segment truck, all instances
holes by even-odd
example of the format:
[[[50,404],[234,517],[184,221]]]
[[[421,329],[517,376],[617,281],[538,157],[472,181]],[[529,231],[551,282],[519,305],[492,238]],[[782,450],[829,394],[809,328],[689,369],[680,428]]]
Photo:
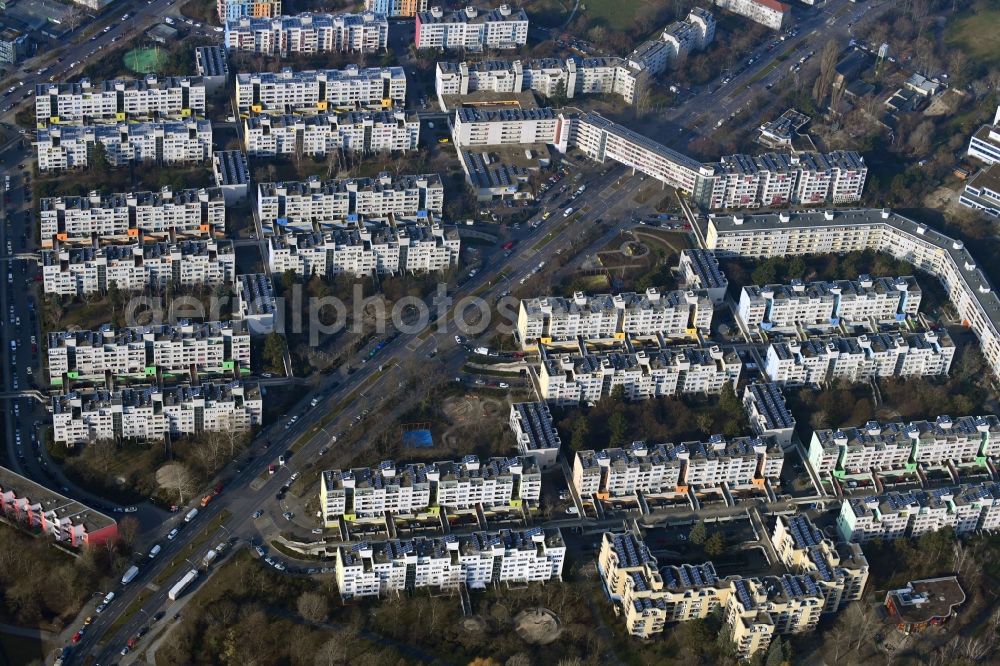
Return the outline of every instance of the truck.
[[[125,573],[121,579],[121,584],[124,586],[128,584],[137,576],[139,572],[139,568],[136,566],[131,566]]]
[[[202,560],[202,565],[206,568],[210,566],[217,557],[219,553],[216,549],[213,549],[208,551]]]
[[[172,601],[177,600],[187,587],[199,577],[199,573],[197,569],[192,569],[179,580],[168,592],[168,599]]]
[[[474,353],[481,355],[488,355],[489,353],[489,348],[481,346],[474,348]]]
[[[184,522],[189,524],[198,514],[198,509],[194,508],[185,515]]]
[[[201,507],[206,507],[212,500],[214,496],[213,494],[211,494],[204,496],[201,500]]]

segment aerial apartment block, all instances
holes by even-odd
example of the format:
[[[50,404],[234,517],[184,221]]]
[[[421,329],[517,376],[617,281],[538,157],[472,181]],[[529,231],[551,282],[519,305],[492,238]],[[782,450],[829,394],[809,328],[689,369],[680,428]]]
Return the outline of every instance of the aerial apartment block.
[[[238,73],[236,80],[236,107],[241,112],[289,114],[294,113],[321,113],[343,107],[348,111],[363,107],[388,108],[405,105],[406,95],[406,77],[402,67],[373,67],[362,69],[354,64],[341,69],[296,71],[286,68],[279,72]]]
[[[926,491],[922,490],[907,492],[892,491],[883,495],[844,499],[837,520],[837,530],[844,540],[862,543],[873,539],[892,540],[905,537],[915,538],[925,533],[949,527],[959,536],[978,530],[994,530],[1000,527],[1000,485],[994,481]]]
[[[424,212],[440,216],[443,210],[444,190],[440,175],[436,173],[394,176],[386,171],[373,178],[354,178],[323,180],[312,178],[306,181],[267,182],[258,184],[257,203],[259,219],[266,222],[281,220],[280,226],[305,231],[316,231],[322,223],[343,222],[352,216],[367,217],[384,217],[390,215],[409,217]]]
[[[236,280],[236,292],[237,300],[234,312],[239,312],[239,317],[248,323],[251,334],[262,335],[273,332],[278,311],[277,301],[271,279],[264,273],[240,274]]]
[[[796,422],[791,412],[788,408],[784,397],[779,386],[772,382],[754,382],[746,386],[743,397],[743,402],[751,427],[757,435],[764,437],[772,437],[784,448],[791,446]]]
[[[625,59],[614,57],[581,58],[572,56],[565,59],[552,58],[448,62],[439,61],[436,66],[435,90],[441,105],[446,96],[461,96],[480,91],[496,93],[519,93],[532,90],[550,98],[563,96],[570,99],[589,94],[619,94],[628,105],[632,103],[640,83],[638,72],[631,68]]]
[[[736,352],[714,346],[710,348],[691,347],[665,348],[657,351],[556,354],[548,355],[543,348],[540,364],[537,370],[540,396],[554,406],[569,406],[596,402],[609,395],[616,387],[622,386],[626,400],[638,400],[656,397],[695,393],[719,394],[726,382],[737,385],[742,368],[742,362]]]
[[[994,164],[980,171],[971,178],[960,195],[958,202],[965,206],[982,212],[995,218],[1000,218],[1000,165]]]
[[[778,515],[770,538],[779,559],[790,571],[800,574],[817,574],[816,582],[825,593],[826,602],[824,612],[834,612],[842,608],[848,602],[861,600],[869,575],[869,565],[859,545],[851,542],[835,543],[824,535],[812,522],[807,515],[796,515],[786,516]]]
[[[405,541],[399,540],[371,543],[365,542],[337,547],[335,570],[338,588],[343,599],[384,596],[393,593],[404,593],[423,588],[454,590],[463,585],[470,589],[481,590],[491,585],[535,583],[561,579],[566,549],[559,529],[530,528],[526,530],[505,530],[430,538],[420,537]]]
[[[238,20],[245,17],[264,18],[273,18],[282,15],[282,0],[217,0],[216,7],[218,19],[223,23]]]
[[[96,168],[117,167],[136,162],[153,162],[164,165],[205,162],[212,156],[212,127],[210,121],[189,119],[175,122],[133,123],[122,122],[106,125],[58,125],[38,130],[36,143],[39,171],[49,171],[92,166]],[[93,165],[89,162],[98,143],[104,147],[108,164]]]
[[[705,618],[721,610],[724,619],[723,634],[730,638],[739,658],[746,659],[759,652],[766,652],[773,637],[777,635],[804,633],[815,629],[824,611],[831,612],[840,606],[827,600],[844,598],[849,577],[838,578],[838,572],[830,572],[832,580],[824,579],[825,569],[756,578],[746,578],[736,575],[720,579],[711,561],[698,565],[685,564],[660,567],[643,542],[631,533],[618,534],[604,533],[598,556],[598,570],[606,590],[620,612],[630,635],[647,638],[663,632],[667,624]]]
[[[548,405],[544,402],[536,402],[512,403],[509,423],[517,441],[518,450],[521,456],[531,456],[543,471],[557,465],[557,458],[561,444],[561,440],[552,418]]]
[[[859,201],[867,178],[868,169],[861,155],[853,151],[836,151],[829,153],[770,153],[754,156],[739,154],[722,157],[719,162],[709,164],[714,174],[701,186],[700,203],[711,210],[785,206],[793,204],[812,205],[826,203],[842,204]]]
[[[45,487],[4,467],[0,467],[0,514],[13,523],[44,534],[63,545],[74,548],[95,547],[106,543],[113,544],[118,540],[117,522],[111,517]]]
[[[162,290],[168,286],[181,287],[205,286],[210,288],[232,284],[235,276],[235,254],[232,241],[227,240],[197,241],[142,243],[96,247],[61,248],[58,244],[51,250],[42,250],[41,257],[44,292],[64,296],[81,296],[94,293],[105,293],[113,282],[120,291],[139,291],[149,288]]]
[[[376,467],[345,470],[327,470],[321,475],[320,498],[325,524],[329,527],[337,527],[341,518],[347,521],[384,518],[387,513],[410,515],[438,515],[441,509],[466,510],[480,507],[486,510],[514,508],[519,510],[525,502],[538,503],[541,489],[541,471],[532,457],[491,458],[481,462],[476,455],[467,455],[459,462],[448,461],[399,465],[391,461],[384,461]]]
[[[229,74],[228,56],[225,47],[221,45],[195,47],[195,65],[197,74],[201,77],[207,92],[214,92],[220,90],[228,84]]]
[[[720,304],[724,301],[728,285],[728,279],[722,271],[717,258],[713,252],[698,248],[688,248],[681,251],[679,259],[679,269],[687,289],[706,291],[714,304]]]
[[[50,383],[57,386],[65,384],[67,380],[105,380],[108,374],[114,377],[148,377],[157,382],[161,381],[164,375],[182,375],[194,379],[206,375],[226,375],[238,377],[250,369],[250,337],[245,322],[237,321],[168,324],[118,329],[106,327],[99,330],[50,332],[47,337],[47,360]]]
[[[955,354],[955,346],[947,331],[943,330],[918,333],[876,333],[850,337],[810,338],[769,343],[765,359],[765,373],[772,382],[784,385],[821,385],[838,380],[865,382],[872,378],[947,375]]]
[[[985,125],[979,128],[971,137],[967,153],[969,157],[975,158],[990,165],[1000,162],[1000,106],[998,106],[992,125]]]
[[[627,58],[628,65],[634,72],[652,76],[656,76],[675,64],[682,61],[692,52],[703,50],[715,39],[716,21],[711,12],[699,7],[694,7],[685,19],[677,21],[667,26],[658,38],[648,40],[637,47]]]
[[[842,280],[805,283],[796,279],[789,285],[746,286],[742,289],[738,307],[738,315],[749,328],[759,327],[764,330],[794,330],[798,327],[815,327],[834,328],[842,324],[898,322],[918,313],[922,293],[915,279],[911,276],[893,278],[862,275],[856,280]]]
[[[386,16],[369,12],[359,14],[342,14],[304,13],[292,16],[277,16],[273,18],[243,18],[227,21],[225,28],[225,47],[230,50],[265,55],[283,55],[340,52],[349,53],[381,53],[388,45],[388,22]]]
[[[699,332],[707,332],[710,328],[713,312],[713,303],[705,291],[672,291],[661,294],[657,289],[651,287],[643,294],[629,292],[589,295],[577,291],[570,299],[552,296],[520,300],[516,334],[523,349],[534,349],[539,344],[575,343],[580,339],[587,341],[600,341],[623,340],[626,336],[648,338],[660,335],[666,338],[696,338]]]
[[[153,120],[181,119],[191,116],[204,116],[206,109],[206,87],[201,77],[158,77],[150,75],[143,79],[124,79],[106,80],[95,85],[85,78],[73,83],[48,83],[35,85],[35,110],[36,122],[39,127],[68,124],[113,123],[140,119]]]
[[[341,151],[370,154],[416,150],[419,141],[420,125],[418,116],[414,112],[398,111],[360,111],[356,112],[329,112],[312,115],[252,115],[244,120],[245,146],[248,156],[267,157],[290,155],[302,155],[318,157]]]
[[[780,30],[791,22],[791,6],[776,0],[713,0],[716,6],[745,17],[751,20],[774,30]]]
[[[176,192],[165,186],[162,190],[107,194],[92,192],[86,196],[65,196],[40,199],[39,204],[41,247],[50,249],[56,241],[61,244],[86,244],[116,242],[128,242],[133,240],[219,238],[225,235],[225,201],[221,188],[183,189]]]
[[[957,464],[984,464],[986,459],[1000,456],[1000,420],[994,415],[951,417],[942,414],[933,421],[922,421],[881,423],[873,420],[862,426],[847,428],[814,430],[808,449],[808,460],[818,474],[828,473],[840,478],[852,475],[867,475],[871,472],[889,472],[916,469],[919,465],[940,466],[950,462]]]
[[[470,6],[452,12],[433,5],[430,10],[416,13],[414,44],[417,49],[464,49],[470,51],[482,51],[488,49],[514,49],[527,44],[529,18],[523,9],[514,9],[503,3],[498,9],[482,10]]]
[[[273,235],[268,238],[268,263],[272,273],[281,274],[287,271],[306,277],[313,275],[328,276],[344,274],[355,276],[409,274],[445,271],[458,264],[461,242],[455,227],[445,227],[425,217],[411,218],[399,218],[391,215],[386,218],[349,221],[347,227],[333,231],[319,232],[295,232],[279,235]]]
[[[962,241],[949,237],[887,209],[863,209],[859,210],[805,212],[801,211],[754,215],[710,216],[705,237],[707,247],[723,256],[766,257],[872,250],[887,253],[939,278],[960,320],[976,334],[987,363],[995,376],[1000,376],[1000,298]]]
[[[577,452],[573,469],[573,485],[582,498],[594,496],[601,500],[634,495],[638,492],[649,494],[686,493],[690,486],[702,489],[726,484],[733,489],[763,486],[765,479],[777,484],[783,466],[784,453],[773,438],[740,437],[729,440],[720,435],[714,435],[706,442],[693,442],[654,444],[635,442],[627,448],[611,448],[598,451],[586,450]]]
[[[461,107],[455,110],[454,125],[452,131],[455,144],[462,147],[537,144],[558,144],[565,122],[556,111],[546,108],[495,108]]]
[[[428,8],[428,4],[427,0],[365,0],[365,9],[366,11],[385,15],[390,18],[396,18],[415,17],[418,12],[425,12]]]
[[[158,441],[169,435],[173,437],[211,432],[245,432],[261,423],[262,397],[259,385],[252,383],[231,382],[227,384],[204,383],[198,386],[182,385],[171,387],[127,388],[111,391],[100,389],[72,392],[52,397],[50,407],[53,420],[53,440],[58,443],[73,446],[99,440],[113,440]]]

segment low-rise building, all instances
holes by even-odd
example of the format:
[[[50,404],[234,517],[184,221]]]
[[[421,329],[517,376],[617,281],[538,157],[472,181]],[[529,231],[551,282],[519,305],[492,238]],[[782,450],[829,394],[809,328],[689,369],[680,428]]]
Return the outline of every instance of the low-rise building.
[[[388,44],[388,22],[386,16],[369,12],[358,14],[342,14],[306,13],[272,17],[243,17],[237,20],[225,21],[225,45],[228,50],[265,55],[282,55],[338,52],[351,53],[378,53],[384,51]]]
[[[689,347],[679,348],[666,348],[652,352],[623,353],[619,352],[547,355],[543,347],[540,364],[537,370],[539,391],[542,398],[555,405],[578,405],[582,403],[595,403],[612,392],[616,387],[621,386],[627,400],[639,400],[654,397],[696,393],[719,394],[726,382],[737,385],[742,368],[742,361],[735,351],[714,346],[710,348]]]
[[[414,44],[417,49],[464,49],[470,51],[481,51],[487,49],[513,49],[526,45],[529,25],[528,16],[522,8],[515,9],[504,3],[499,8],[491,10],[481,10],[471,6],[451,12],[434,5],[429,11],[416,12],[415,23]]]
[[[458,462],[413,463],[401,466],[391,461],[383,461],[378,467],[343,470],[327,470],[321,475],[320,498],[325,524],[329,527],[336,527],[341,519],[351,522],[361,519],[381,519],[388,513],[406,515],[437,515],[441,509],[466,510],[480,507],[484,510],[520,509],[525,502],[538,503],[541,489],[541,471],[532,457],[491,458],[481,463],[476,455],[468,455]]]
[[[238,378],[250,369],[250,337],[245,322],[237,321],[197,323],[183,322],[176,325],[162,325],[117,329],[106,327],[99,330],[50,332],[47,337],[47,359],[50,384],[57,386],[65,384],[67,380],[103,380],[109,375],[113,377],[148,377],[159,382],[164,374],[189,376],[192,380],[211,375],[226,375]]]
[[[512,403],[509,423],[517,441],[518,450],[521,456],[532,456],[543,471],[556,465],[561,442],[559,434],[555,426],[547,403],[539,402]]]
[[[240,318],[247,321],[251,333],[257,335],[264,335],[273,332],[275,324],[275,318],[278,314],[277,301],[270,278],[264,273],[240,274],[236,280],[237,310],[240,314]]]
[[[579,340],[596,341],[623,340],[626,335],[639,338],[654,338],[661,335],[667,338],[697,338],[698,332],[707,332],[710,328],[713,312],[713,304],[706,291],[673,291],[662,294],[652,286],[643,294],[631,292],[589,295],[577,291],[571,299],[553,296],[520,300],[517,333],[522,349],[534,348],[539,344],[575,343]]]
[[[603,500],[642,493],[649,494],[685,493],[691,486],[701,489],[725,484],[734,489],[761,486],[767,480],[777,484],[783,466],[784,456],[782,449],[773,438],[741,437],[727,440],[720,435],[713,435],[708,442],[685,442],[677,445],[669,443],[653,445],[638,441],[626,448],[610,448],[599,451],[585,450],[576,453],[573,470],[573,486],[582,497],[594,496]]]
[[[50,171],[92,166],[97,168],[116,167],[138,162],[153,162],[164,165],[205,162],[210,158],[212,147],[212,129],[210,121],[189,119],[182,122],[124,123],[90,126],[60,125],[38,130],[36,143],[39,171]],[[96,145],[101,145],[106,159],[104,164],[90,164]]]
[[[236,80],[236,107],[241,112],[290,114],[332,111],[340,106],[353,111],[358,108],[388,108],[405,105],[406,95],[406,77],[402,66],[362,68],[354,64],[342,69],[294,71],[286,67],[279,72],[238,73]]]
[[[772,382],[755,382],[746,386],[743,398],[743,404],[748,416],[749,423],[756,434],[765,437],[773,437],[782,447],[786,448],[792,445],[795,425],[795,420],[791,412],[788,408],[779,386]]]
[[[226,151],[216,151],[213,155],[213,172],[217,186],[222,190],[226,204],[233,205],[247,199],[250,182],[250,175],[246,155],[240,150],[228,150]]]
[[[244,432],[262,424],[262,398],[259,386],[253,383],[232,382],[228,384],[205,383],[198,386],[182,385],[171,387],[127,388],[111,391],[103,389],[76,391],[53,397],[50,405],[53,421],[53,441],[72,447],[99,440],[159,441],[168,436],[198,435],[209,432]]]
[[[1000,218],[1000,166],[994,164],[978,172],[969,181],[960,195],[959,202],[965,206],[982,212],[996,218]]]
[[[221,188],[188,189],[175,191],[165,187],[157,192],[144,191],[127,193],[101,194],[95,191],[86,196],[66,196],[40,198],[39,205],[41,248],[51,248],[55,244],[86,244],[116,242],[128,242],[133,240],[219,238],[225,236],[225,202]]]
[[[306,116],[296,115],[251,115],[244,120],[244,143],[248,156],[268,156],[301,155],[322,157],[332,152],[359,152],[367,154],[410,151],[418,148],[420,123],[416,113],[401,111],[358,111],[360,112],[326,113]]]
[[[238,20],[245,17],[268,18],[279,17],[282,13],[282,0],[216,0],[216,13],[221,22]]]
[[[992,125],[983,125],[971,137],[967,152],[968,156],[977,159],[990,165],[1000,162],[1000,106],[999,104]]]
[[[52,538],[61,544],[75,548],[96,547],[105,544],[113,545],[118,539],[117,522],[111,517],[45,487],[4,467],[0,467],[0,513],[8,520],[33,532],[38,531]]]
[[[794,109],[787,109],[781,116],[760,126],[760,135],[757,142],[773,149],[782,149],[791,150],[799,130],[812,119]]]
[[[105,293],[112,283],[121,291],[141,291],[148,288],[163,290],[169,286],[180,287],[218,287],[232,284],[235,276],[235,254],[232,242],[228,240],[206,241],[158,242],[154,243],[63,248],[57,244],[52,249],[41,251],[41,258],[44,292],[64,296],[80,296],[96,293]]]
[[[903,588],[887,591],[884,604],[889,619],[903,634],[919,633],[929,627],[940,626],[957,615],[957,608],[965,602],[966,595],[956,576],[911,581]]]
[[[316,226],[321,223],[344,222],[353,216],[378,218],[390,215],[406,217],[415,217],[423,212],[440,216],[443,212],[444,188],[440,175],[436,173],[394,176],[386,171],[373,178],[356,178],[321,180],[315,177],[308,180],[258,184],[257,203],[259,219],[266,222],[281,220],[282,227],[306,231],[320,230]]]
[[[728,279],[722,271],[717,258],[713,252],[698,248],[689,248],[681,251],[679,261],[679,270],[688,289],[705,291],[714,304],[720,304],[724,301],[728,285]]]
[[[478,590],[490,585],[534,583],[561,579],[566,547],[559,529],[532,528],[527,530],[505,530],[430,538],[420,537],[405,541],[396,540],[374,543],[365,542],[337,548],[335,565],[338,588],[343,599],[379,596],[425,588],[452,590],[464,585],[468,588]]]
[[[818,474],[828,473],[841,478],[848,476],[881,471],[915,470],[918,465],[941,466],[950,461],[957,464],[985,463],[986,459],[1000,456],[1000,420],[994,415],[951,417],[943,415],[932,421],[924,421],[881,423],[875,420],[854,428],[824,429],[814,431],[808,449],[808,460]]]
[[[16,64],[29,55],[33,50],[33,43],[29,35],[13,27],[0,23],[0,62],[12,64]]]
[[[207,92],[215,92],[225,87],[229,79],[229,71],[228,58],[225,47],[218,45],[200,46],[195,48],[195,61],[196,71],[203,81]]]
[[[837,520],[837,528],[843,540],[861,543],[875,539],[888,541],[905,537],[915,538],[925,533],[948,527],[959,536],[979,530],[994,530],[1000,523],[1000,485],[995,482],[984,482],[928,491],[890,492],[880,495],[844,499]]]
[[[911,276],[893,278],[862,275],[856,280],[842,280],[805,283],[794,279],[790,285],[775,284],[762,286],[743,286],[738,307],[738,315],[748,327],[758,327],[764,330],[794,330],[798,327],[819,327],[830,328],[872,321],[880,323],[902,321],[918,312],[922,293],[915,279]]]
[[[180,119],[192,116],[204,116],[206,108],[206,86],[201,77],[162,77],[150,75],[143,79],[121,79],[107,80],[94,85],[86,78],[70,83],[44,83],[35,85],[35,117],[39,127],[60,124],[117,123],[139,119],[154,120]]]

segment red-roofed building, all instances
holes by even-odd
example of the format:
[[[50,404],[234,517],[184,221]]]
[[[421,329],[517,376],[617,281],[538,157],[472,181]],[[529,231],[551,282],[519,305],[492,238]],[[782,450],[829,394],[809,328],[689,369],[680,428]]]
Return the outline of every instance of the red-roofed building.
[[[791,7],[777,0],[715,0],[716,5],[731,12],[744,16],[752,20],[775,30],[779,30],[791,23]]]

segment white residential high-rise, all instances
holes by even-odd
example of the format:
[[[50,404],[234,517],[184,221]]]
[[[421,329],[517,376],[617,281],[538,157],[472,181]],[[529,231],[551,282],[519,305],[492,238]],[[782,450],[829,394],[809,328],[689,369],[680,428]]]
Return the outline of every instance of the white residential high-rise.
[[[481,51],[485,49],[513,49],[526,44],[529,24],[528,17],[523,9],[513,9],[504,3],[497,9],[483,11],[469,5],[463,9],[447,12],[436,6],[425,12],[416,12],[414,42],[417,49],[463,49],[471,51]]]
[[[624,339],[626,335],[637,338],[663,336],[667,338],[696,338],[699,332],[707,332],[710,328],[713,312],[713,305],[706,291],[673,291],[662,294],[654,288],[648,288],[645,294],[629,293],[588,295],[578,291],[571,299],[553,296],[520,300],[517,328],[518,339],[523,349],[535,348],[539,344],[575,343],[581,338],[587,341],[616,340]]]
[[[729,281],[721,270],[718,260],[711,251],[695,248],[681,250],[679,261],[679,268],[688,289],[695,290],[703,290],[707,292],[713,303],[720,304],[724,301]]]
[[[786,448],[792,445],[796,421],[788,408],[779,386],[771,382],[756,382],[746,385],[743,397],[743,403],[751,426],[758,435],[765,437],[774,437],[781,446]]]
[[[232,284],[235,276],[235,254],[231,240],[214,241],[186,241],[175,243],[162,242],[145,244],[112,245],[101,247],[60,248],[58,244],[51,250],[42,250],[41,255],[44,292],[65,296],[79,296],[106,291],[113,282],[120,291],[138,291],[148,288],[163,290],[169,285],[177,287],[190,287],[201,286],[214,287]]]
[[[283,55],[333,52],[376,53],[383,51],[388,46],[388,22],[386,16],[368,12],[360,14],[342,14],[304,13],[293,16],[277,16],[273,18],[246,17],[225,22],[225,44],[228,50],[270,55]]]
[[[746,17],[755,22],[775,30],[780,30],[788,25],[791,20],[791,6],[776,0],[714,0],[715,5],[732,12]]]
[[[346,107],[349,111],[361,107],[389,108],[404,105],[406,98],[406,77],[402,67],[374,67],[362,69],[355,65],[349,65],[344,69],[293,71],[287,68],[279,72],[238,73],[236,81],[236,103],[238,111],[260,113],[308,113],[332,111],[338,107]]]
[[[633,353],[611,352],[596,354],[547,354],[543,347],[540,365],[537,370],[540,395],[552,405],[578,405],[582,403],[595,403],[612,392],[617,386],[622,386],[626,400],[637,400],[655,397],[694,393],[718,394],[726,382],[737,385],[742,368],[742,362],[737,352],[714,347],[710,348],[685,347],[681,348],[668,347],[658,351]]]
[[[194,375],[201,378],[214,374],[224,374],[237,377],[250,369],[250,337],[244,322],[236,321],[201,323],[184,322],[177,324],[118,329],[108,327],[92,331],[50,332],[47,338],[48,373],[51,385],[62,385],[65,379],[103,380],[108,372],[114,377],[129,376],[148,377],[158,382],[159,373]]]
[[[393,176],[386,171],[373,178],[359,178],[298,181],[258,184],[257,202],[259,218],[266,223],[282,219],[281,227],[306,231],[318,230],[316,224],[345,221],[352,216],[379,218],[389,216],[414,217],[423,212],[439,216],[443,213],[444,189],[439,173]]]
[[[333,152],[344,151],[369,153],[401,152],[417,149],[420,124],[416,113],[401,111],[371,111],[366,112],[326,113],[305,116],[297,115],[251,115],[244,120],[245,146],[248,155],[259,156],[303,155],[321,157]]]
[[[637,441],[627,448],[611,448],[598,451],[584,450],[576,453],[573,471],[573,486],[582,497],[596,496],[600,499],[633,495],[640,491],[647,494],[684,494],[690,485],[701,491],[724,483],[733,489],[763,486],[765,479],[777,484],[783,465],[784,453],[773,438],[739,437],[728,441],[720,435],[714,435],[706,442],[685,442],[677,445],[669,443],[652,445]]]
[[[128,388],[112,391],[101,389],[74,392],[52,397],[53,441],[70,446],[84,444],[97,440],[161,441],[168,433],[173,437],[211,432],[244,432],[260,424],[263,409],[260,389],[256,384],[235,382],[228,384],[207,383],[197,386],[181,385],[173,387]]]
[[[467,510],[479,507],[487,511],[521,508],[524,502],[538,503],[541,489],[541,471],[532,457],[491,458],[482,462],[472,454],[457,462],[448,461],[399,465],[391,461],[383,461],[378,467],[343,470],[327,470],[321,475],[320,504],[327,527],[337,526],[340,520],[381,519],[387,514],[428,515],[437,513],[443,508],[451,510]]]
[[[212,150],[212,129],[210,121],[189,119],[184,121],[149,123],[119,123],[115,125],[81,125],[54,126],[38,130],[36,143],[39,170],[46,171],[92,166],[96,168],[117,167],[136,162],[154,162],[162,165],[204,162],[210,159]],[[97,144],[103,146],[107,163],[98,165],[89,164]]]
[[[818,474],[828,473],[840,478],[851,475],[867,475],[872,471],[891,471],[914,470],[920,465],[939,466],[951,462],[958,465],[969,464],[985,464],[986,459],[1000,457],[1000,420],[994,415],[951,417],[943,415],[932,421],[924,421],[883,423],[872,421],[862,426],[834,430],[826,429],[814,431],[808,449],[808,460]]]
[[[561,579],[566,548],[558,529],[532,528],[524,531],[506,530],[431,538],[419,537],[408,541],[368,542],[338,547],[336,555],[336,575],[338,588],[343,599],[378,596],[423,588],[454,589],[463,584],[470,589],[485,589],[488,585],[519,584]]]
[[[520,455],[533,457],[542,470],[550,468],[557,464],[557,458],[561,444],[561,439],[554,425],[548,405],[544,402],[511,403],[510,425],[518,444]]]
[[[140,238],[176,239],[195,238],[222,238],[225,233],[225,201],[221,188],[184,189],[175,192],[166,187],[162,190],[109,194],[93,192],[87,196],[65,196],[39,199],[41,247],[50,248],[57,242],[61,244],[93,244],[95,237],[98,242],[125,242]]]
[[[153,74],[143,79],[120,79],[103,81],[95,85],[85,78],[73,83],[36,84],[35,89],[35,113],[38,126],[130,121],[138,119],[155,120],[177,120],[191,116],[204,116],[206,109],[206,89],[201,77],[170,77],[158,78]]]
[[[955,345],[946,330],[919,333],[877,333],[851,337],[811,338],[770,343],[767,350],[764,370],[769,379],[778,384],[801,385],[819,385],[837,380],[864,382],[877,377],[935,376],[948,374],[955,352]]]

